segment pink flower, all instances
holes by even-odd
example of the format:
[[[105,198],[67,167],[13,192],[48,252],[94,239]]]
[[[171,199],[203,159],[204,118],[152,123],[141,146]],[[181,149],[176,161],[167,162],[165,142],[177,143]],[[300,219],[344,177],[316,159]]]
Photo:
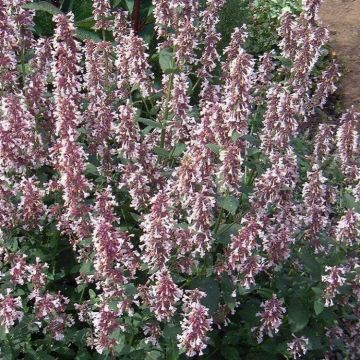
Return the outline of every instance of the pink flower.
[[[329,307],[334,305],[333,300],[338,293],[341,286],[345,284],[345,269],[340,266],[335,266],[331,267],[327,266],[325,268],[327,275],[322,276],[322,281],[326,286],[324,295],[325,299],[325,307]]]
[[[10,328],[14,326],[17,321],[21,321],[24,315],[22,310],[22,303],[20,297],[16,297],[11,296],[11,290],[7,289],[6,295],[0,294],[0,323],[5,329],[5,333],[9,333]]]
[[[187,290],[183,298],[184,304],[184,308],[183,319],[181,323],[182,334],[178,336],[178,347],[186,350],[186,354],[190,357],[203,354],[203,350],[207,347],[207,343],[208,339],[207,334],[211,329],[212,320],[208,314],[208,309],[200,303],[200,300],[207,295],[197,289],[193,290]]]
[[[336,230],[336,240],[340,243],[350,246],[352,246],[359,243],[360,227],[359,229],[360,221],[360,215],[352,209],[348,209],[345,213],[341,218],[337,225]]]
[[[298,359],[303,357],[307,353],[309,342],[308,338],[304,337],[305,336],[297,337],[293,334],[293,340],[287,344],[288,346],[288,350],[291,355],[293,359]]]
[[[111,9],[109,0],[94,0],[93,3],[93,10],[94,18],[96,22],[95,27],[97,30],[100,29],[108,29],[110,26],[110,22],[108,18],[110,17],[111,13]]]
[[[165,268],[156,273],[156,284],[152,286],[151,291],[151,298],[150,309],[154,312],[156,317],[158,321],[168,320],[168,321],[172,318],[176,311],[175,304],[179,301],[182,296],[182,291],[178,287],[173,281],[169,272],[166,268]]]
[[[263,311],[256,315],[260,317],[261,325],[257,328],[253,328],[252,331],[256,331],[258,343],[262,343],[264,334],[265,333],[272,338],[278,332],[280,327],[282,323],[283,315],[287,310],[282,306],[282,302],[278,300],[276,294],[273,294],[272,299],[268,300],[261,304]]]

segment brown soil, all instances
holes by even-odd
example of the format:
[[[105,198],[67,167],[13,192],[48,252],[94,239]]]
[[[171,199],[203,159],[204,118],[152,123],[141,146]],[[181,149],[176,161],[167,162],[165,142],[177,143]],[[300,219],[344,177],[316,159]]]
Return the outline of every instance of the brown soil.
[[[360,112],[360,0],[324,0],[321,12],[321,19],[325,26],[330,30],[331,38],[330,43],[334,52],[342,65],[342,78],[339,87],[339,91],[346,109],[353,104]]]

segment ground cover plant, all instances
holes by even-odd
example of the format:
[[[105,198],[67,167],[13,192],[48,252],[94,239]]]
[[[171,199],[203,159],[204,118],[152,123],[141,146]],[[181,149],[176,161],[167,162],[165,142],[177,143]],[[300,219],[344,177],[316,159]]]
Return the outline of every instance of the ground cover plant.
[[[251,6],[274,9],[274,14],[253,16],[266,34],[268,20],[276,31],[266,42],[256,41],[256,21],[236,27],[223,51],[217,26],[225,0],[159,0],[140,2],[93,0],[88,18],[73,18],[84,1],[34,2],[23,0],[0,0],[0,239],[0,343],[2,359],[184,359],[190,357],[209,359],[360,359],[360,311],[359,232],[360,210],[359,159],[359,115],[352,107],[340,115],[326,111],[327,98],[335,92],[340,68],[327,54],[328,31],[318,23],[320,0],[304,0],[302,6],[285,0],[280,7],[256,0]],[[51,18],[53,29],[43,25]]]

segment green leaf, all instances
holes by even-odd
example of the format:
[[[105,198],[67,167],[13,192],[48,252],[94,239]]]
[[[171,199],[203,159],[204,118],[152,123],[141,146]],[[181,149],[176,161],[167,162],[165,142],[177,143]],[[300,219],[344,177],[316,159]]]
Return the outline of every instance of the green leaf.
[[[75,37],[78,39],[82,41],[88,40],[92,40],[96,42],[100,42],[101,41],[101,37],[100,39],[99,35],[92,31],[78,28],[78,29],[75,30]]]
[[[293,299],[288,307],[288,317],[289,323],[293,332],[297,332],[300,331],[305,328],[309,320],[310,315],[307,307],[297,299]]]
[[[206,147],[210,149],[211,151],[217,155],[219,155],[220,151],[220,147],[216,144],[209,143],[211,144],[206,144]]]
[[[324,302],[320,298],[314,301],[314,310],[316,315],[319,315],[324,309]]]
[[[100,175],[98,170],[96,166],[94,164],[88,163],[86,165],[85,174],[88,174],[98,176]]]
[[[152,127],[153,128],[162,128],[162,127],[161,123],[155,121],[150,119],[140,117],[135,120],[137,121]]]
[[[235,214],[239,204],[239,200],[236,198],[232,196],[225,196],[227,197],[222,197],[218,198],[218,205],[222,208],[226,210],[231,214],[233,215]]]
[[[49,13],[53,15],[57,15],[62,13],[62,11],[58,8],[50,3],[49,3],[45,1],[41,1],[37,3],[28,3],[23,5],[22,7],[25,9],[35,10],[39,11],[43,11]]]
[[[322,271],[320,263],[317,261],[313,254],[305,250],[302,250],[299,254],[302,263],[305,267],[311,274],[314,278],[320,280],[321,276],[321,271]]]
[[[209,277],[207,278],[201,278],[195,279],[191,282],[189,287],[192,289],[197,288],[202,291],[206,293],[207,295],[201,302],[208,308],[211,315],[214,314],[218,307],[220,299],[220,291],[219,286],[215,279]]]
[[[237,233],[241,227],[239,224],[234,224],[236,223],[232,224],[221,224],[216,235],[217,242],[224,244],[228,244],[230,242],[231,236],[232,235]]]
[[[173,70],[174,70],[173,65],[173,53],[170,52],[166,49],[162,49],[159,53],[159,62],[161,69],[164,73],[167,73]]]
[[[238,351],[237,348],[228,346],[226,346],[221,348],[221,354],[222,354],[224,359],[231,360],[239,360],[241,359]]]
[[[348,209],[353,209],[357,212],[360,213],[360,203],[356,201],[354,197],[348,193],[345,193],[343,196],[343,202],[344,206]]]
[[[178,157],[185,151],[186,147],[187,146],[183,143],[180,143],[176,145],[175,148],[172,153],[172,157]]]

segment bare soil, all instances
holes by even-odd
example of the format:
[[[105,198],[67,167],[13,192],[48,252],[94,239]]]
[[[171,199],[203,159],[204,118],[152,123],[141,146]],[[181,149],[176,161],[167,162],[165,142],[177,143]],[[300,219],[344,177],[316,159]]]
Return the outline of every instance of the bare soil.
[[[347,108],[354,105],[356,109],[360,111],[360,0],[324,0],[321,11],[321,19],[324,25],[330,30],[331,38],[330,43],[335,56],[339,59],[342,66],[342,78],[339,87],[339,92],[345,107]]]

